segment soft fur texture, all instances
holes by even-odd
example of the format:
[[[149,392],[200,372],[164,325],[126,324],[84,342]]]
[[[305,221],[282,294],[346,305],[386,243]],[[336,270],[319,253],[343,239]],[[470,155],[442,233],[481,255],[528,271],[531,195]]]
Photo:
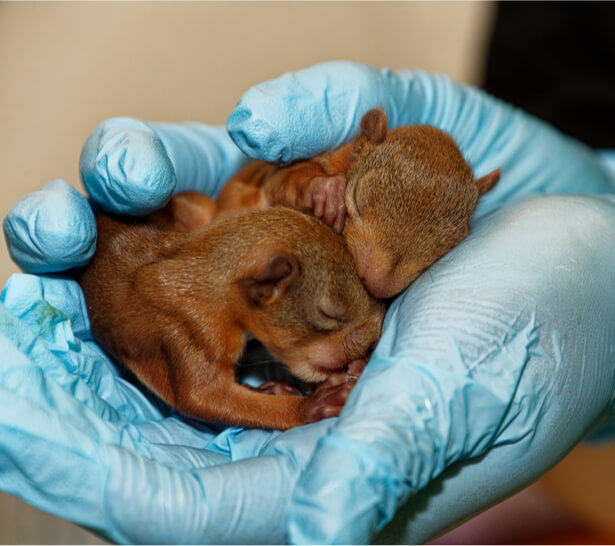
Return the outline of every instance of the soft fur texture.
[[[281,168],[261,162],[253,162],[226,183],[217,201],[219,211],[249,206],[260,207],[284,205],[314,214],[343,235],[365,287],[375,297],[388,298],[398,294],[413,282],[420,273],[464,239],[469,232],[470,220],[480,196],[494,186],[501,174],[497,170],[477,180],[451,137],[432,126],[407,126],[387,131],[387,117],[382,110],[372,109],[363,116],[360,137],[336,150]]]
[[[288,208],[274,207],[263,210],[243,210],[221,215],[192,233],[164,230],[176,225],[167,221],[185,207],[185,196],[173,199],[162,213],[145,222],[102,216],[97,217],[99,238],[95,257],[79,278],[87,303],[94,335],[103,348],[129,368],[145,386],[186,415],[208,421],[242,426],[285,429],[338,414],[354,382],[346,379],[345,368],[354,361],[364,359],[379,337],[384,313],[383,305],[365,292],[341,237],[315,218]],[[255,337],[296,376],[308,382],[325,382],[308,397],[300,397],[277,385],[266,385],[260,392],[236,383],[234,367],[249,337]],[[180,218],[196,218],[190,211]],[[189,208],[200,205],[193,201]],[[207,214],[198,217],[207,221]]]

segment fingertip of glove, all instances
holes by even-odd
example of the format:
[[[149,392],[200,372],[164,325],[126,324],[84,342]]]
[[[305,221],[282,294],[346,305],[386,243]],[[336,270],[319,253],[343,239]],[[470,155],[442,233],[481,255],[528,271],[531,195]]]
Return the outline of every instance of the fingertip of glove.
[[[59,179],[45,185],[39,190],[23,197],[9,212],[3,222],[5,236],[11,257],[26,273],[45,273],[63,271],[71,268],[85,265],[91,258],[95,250],[96,236],[96,225],[94,215],[86,199],[65,181]]]
[[[259,149],[258,141],[251,137],[250,127],[252,115],[252,110],[244,103],[243,99],[241,99],[227,120],[226,130],[235,144],[245,153],[251,157],[255,157],[255,151]]]
[[[87,140],[82,152],[80,162],[80,171],[84,186],[93,200],[104,209],[123,214],[144,215],[149,213],[163,205],[172,193],[176,184],[176,174],[168,154],[163,144],[152,128],[143,122],[129,118],[113,118],[100,124]]]
[[[389,114],[389,126],[397,126],[400,120],[399,110],[408,94],[408,84],[388,69],[378,69],[359,63],[348,61],[331,61],[294,72],[290,72],[249,89],[241,98],[228,120],[227,129],[238,147],[247,155],[268,161],[285,163],[301,158],[312,157],[326,150],[335,149],[358,134],[361,118],[370,108],[381,107]]]
[[[278,78],[260,84],[248,90],[241,98],[228,119],[227,129],[232,139],[246,155],[270,162],[285,163],[301,158],[311,157],[329,149],[335,149],[355,133],[358,127],[355,112],[355,90],[346,85],[348,71],[361,73],[366,67],[355,63],[337,61],[316,65],[306,69],[284,74]]]
[[[290,161],[288,148],[283,145],[284,133],[263,119],[254,116],[252,110],[242,98],[227,120],[227,131],[233,141],[241,151],[249,157],[275,163]],[[246,100],[250,101],[249,95]]]

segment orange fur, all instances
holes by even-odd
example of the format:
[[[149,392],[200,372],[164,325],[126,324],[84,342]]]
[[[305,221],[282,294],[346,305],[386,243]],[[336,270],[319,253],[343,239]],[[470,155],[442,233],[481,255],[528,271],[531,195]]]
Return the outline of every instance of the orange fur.
[[[469,232],[470,219],[481,195],[492,188],[499,179],[500,171],[495,171],[476,181],[472,172],[452,138],[436,128],[428,126],[406,126],[387,131],[387,118],[382,110],[372,109],[362,118],[361,133],[358,138],[336,150],[281,168],[262,162],[254,162],[240,171],[226,183],[217,201],[218,211],[250,206],[283,205],[314,214],[343,235],[365,286],[372,295],[381,298],[393,297],[411,284],[419,274],[459,243]]]
[[[284,207],[230,212],[206,222],[209,203],[178,195],[163,210],[144,222],[101,215],[97,218],[98,244],[94,258],[78,278],[87,302],[93,333],[102,347],[131,370],[144,385],[182,413],[202,420],[242,426],[284,429],[338,414],[353,384],[339,373],[353,361],[364,359],[379,337],[384,311],[382,304],[366,294],[341,237],[313,217]],[[284,363],[294,375],[306,381],[323,383],[308,397],[274,395],[291,393],[267,384],[259,391],[235,382],[235,365],[242,354],[246,340],[252,336],[259,340],[275,358]],[[195,215],[203,221],[189,224],[198,231],[187,230],[185,222],[180,222],[179,231],[165,231],[176,215],[185,219],[185,205],[191,218],[194,207],[204,206],[204,215]]]

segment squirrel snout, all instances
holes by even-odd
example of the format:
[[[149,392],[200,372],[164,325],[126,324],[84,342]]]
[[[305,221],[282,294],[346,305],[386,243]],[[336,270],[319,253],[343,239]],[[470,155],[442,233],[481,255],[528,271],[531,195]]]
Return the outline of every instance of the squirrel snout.
[[[359,277],[364,287],[372,297],[383,300],[396,296],[409,286],[418,276],[422,270],[421,264],[401,259],[393,255],[375,252],[368,249],[356,254],[356,266]]]
[[[359,273],[359,277],[363,285],[370,295],[379,299],[385,299],[391,296],[396,287],[393,281],[393,270],[386,266],[380,266],[376,263],[363,263]]]
[[[390,289],[388,281],[387,283],[388,274],[385,279],[381,275],[369,273],[360,277],[363,284],[367,291],[375,298],[384,299],[390,297]]]
[[[374,243],[369,244],[356,238],[349,247],[354,260],[358,275],[363,285],[370,295],[379,299],[384,299],[391,296],[392,283],[394,276],[395,264],[386,253],[375,247]]]

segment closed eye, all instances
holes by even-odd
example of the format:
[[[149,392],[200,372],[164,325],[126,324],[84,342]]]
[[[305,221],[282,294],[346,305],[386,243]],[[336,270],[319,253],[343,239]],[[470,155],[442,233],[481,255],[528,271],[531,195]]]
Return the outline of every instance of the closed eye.
[[[332,315],[321,309],[319,309],[320,313],[327,319],[332,320],[337,322],[341,322],[342,320],[342,318],[337,316]]]
[[[329,310],[319,307],[318,310],[325,319],[333,321],[339,324],[343,323],[343,313],[340,309],[339,313],[337,310]]]

